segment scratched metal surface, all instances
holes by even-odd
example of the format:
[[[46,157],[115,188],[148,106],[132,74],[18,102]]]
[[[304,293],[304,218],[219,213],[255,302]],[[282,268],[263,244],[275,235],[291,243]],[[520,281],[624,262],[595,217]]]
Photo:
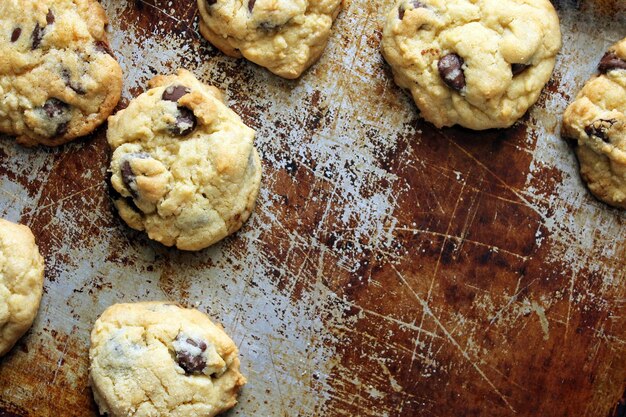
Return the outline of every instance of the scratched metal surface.
[[[299,81],[286,82],[251,64],[222,56],[198,36],[195,0],[103,0],[111,20],[112,45],[125,71],[124,102],[141,92],[150,76],[185,66],[207,82],[225,90],[230,105],[258,132],[256,142],[263,158],[265,173],[257,210],[240,233],[200,253],[185,253],[163,247],[124,226],[112,209],[105,180],[108,155],[103,128],[85,140],[57,149],[23,149],[6,138],[0,140],[0,215],[33,227],[47,263],[45,293],[35,326],[0,363],[0,416],[88,416],[96,414],[87,383],[89,333],[94,320],[110,303],[164,298],[197,306],[222,322],[241,349],[243,371],[250,380],[231,416],[607,416],[625,388],[625,215],[592,199],[580,181],[571,147],[559,136],[560,114],[593,70],[606,47],[626,33],[624,2],[561,1],[558,6],[565,43],[553,78],[533,112],[512,129],[477,134],[459,129],[437,130],[421,121],[408,96],[394,85],[378,50],[383,13],[393,1],[354,0],[346,4],[323,59]]]

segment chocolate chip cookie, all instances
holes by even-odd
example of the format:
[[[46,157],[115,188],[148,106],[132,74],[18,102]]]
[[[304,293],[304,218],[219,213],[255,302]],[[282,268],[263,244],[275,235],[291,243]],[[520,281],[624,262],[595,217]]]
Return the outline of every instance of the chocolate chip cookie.
[[[0,218],[0,356],[6,354],[20,337],[30,328],[37,314],[42,294],[44,271],[44,262],[31,231],[27,226],[15,224]]]
[[[542,89],[551,76],[555,63],[555,57],[561,46],[561,36],[557,14],[549,0],[399,0],[388,14],[384,30],[382,44],[383,55],[392,68],[396,83],[403,88],[409,89],[424,118],[439,128],[457,124],[475,130],[509,127],[521,117],[537,100]]]
[[[626,209],[626,38],[611,47],[604,55],[598,65],[599,74],[586,83],[574,102],[569,105],[564,114],[563,123],[563,135],[576,140],[576,152],[580,165],[581,175],[592,193],[599,199],[610,205]]]
[[[30,146],[40,144],[54,146],[62,144],[91,132],[105,120],[119,101],[122,83],[122,72],[109,47],[105,30],[107,18],[104,10],[96,0],[2,0],[0,4],[0,120],[0,132],[15,136],[18,142]]]
[[[200,15],[200,31],[205,38],[227,55],[238,58],[242,56],[280,76],[289,79],[297,78],[319,58],[327,44],[333,22],[340,10],[342,0],[198,0]]]
[[[239,371],[240,365],[237,347],[222,329],[211,322],[206,315],[195,309],[186,309],[170,303],[154,302],[144,302],[132,304],[119,304],[109,307],[96,322],[91,333],[90,360],[90,384],[101,414],[108,413],[109,417],[186,417],[190,416],[210,417],[234,407],[239,389],[247,382]]]
[[[176,76],[156,76],[149,83],[151,89],[133,100],[126,109],[109,118],[108,141],[114,153],[111,161],[112,185],[121,196],[114,202],[121,217],[132,228],[146,231],[151,239],[186,250],[197,250],[207,247],[239,229],[251,214],[260,187],[261,167],[259,156],[253,144],[255,132],[244,124],[239,116],[225,105],[219,90],[202,84],[188,71],[180,70]]]

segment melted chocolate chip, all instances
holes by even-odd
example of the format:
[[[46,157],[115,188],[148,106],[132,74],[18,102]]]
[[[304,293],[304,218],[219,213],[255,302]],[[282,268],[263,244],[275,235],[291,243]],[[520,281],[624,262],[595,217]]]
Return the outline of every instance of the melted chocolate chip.
[[[68,132],[67,131],[69,126],[69,122],[63,122],[58,125],[58,126],[55,133],[56,136],[61,136]]]
[[[166,88],[162,95],[162,99],[168,101],[176,102],[183,96],[191,92],[190,88],[180,85],[174,85]]]
[[[50,25],[54,23],[55,21],[55,17],[51,9],[50,9],[47,14],[46,19],[47,25]]]
[[[132,185],[135,183],[136,176],[132,169],[130,162],[133,159],[149,159],[150,155],[146,153],[134,153],[129,155],[120,163],[120,171],[123,183],[125,187],[131,194],[135,198],[139,197],[138,196]]]
[[[211,6],[217,3],[217,0],[206,0],[207,5],[210,6]]]
[[[403,4],[399,6],[398,12],[398,16],[401,21],[404,17],[406,11],[412,9],[406,9],[405,5]],[[410,3],[413,7],[413,9],[426,7],[421,2],[416,0],[412,0]]]
[[[86,94],[86,91],[77,83],[72,82],[71,78],[71,74],[69,70],[67,69],[63,69],[62,72],[62,77],[66,85],[71,89],[78,95],[82,95]]]
[[[525,71],[526,69],[530,67],[530,65],[513,63],[515,64],[511,64],[511,67],[513,76],[517,75]]]
[[[189,134],[196,128],[197,124],[197,120],[192,110],[185,107],[179,106],[178,109],[178,114],[175,123],[171,125],[169,129],[170,133],[176,136],[185,136]]]
[[[33,50],[39,47],[40,44],[43,37],[43,28],[37,23],[34,29],[33,30],[31,37],[32,41],[32,45],[31,47]]]
[[[206,367],[206,360],[202,354],[207,349],[207,345],[204,341],[200,341],[189,338],[186,338],[185,343],[198,348],[202,352],[198,355],[194,355],[190,352],[182,349],[176,352],[176,360],[180,367],[185,370],[186,374],[199,373]]]
[[[65,113],[69,110],[69,105],[58,99],[54,98],[49,98],[43,106],[43,109],[48,118],[54,119],[59,117]]]
[[[596,137],[602,140],[607,143],[609,143],[610,139],[608,134],[608,130],[618,121],[614,119],[598,119],[593,122],[589,125],[584,128],[587,135]]]
[[[252,12],[255,5],[256,0],[249,0],[248,5],[249,12]]]
[[[98,52],[105,53],[115,58],[115,57],[110,47],[106,42],[100,41],[96,41],[94,45],[95,48]]]
[[[602,74],[606,74],[609,71],[616,69],[626,69],[626,60],[619,58],[616,53],[612,51],[608,51],[602,58],[599,64],[599,70]]]
[[[451,53],[441,58],[438,63],[438,69],[440,76],[446,85],[455,90],[458,91],[462,90],[466,85],[465,75],[462,68],[464,61],[457,53]]]
[[[20,27],[18,27],[14,29],[11,36],[11,42],[16,42],[19,38],[21,34],[22,30]]]

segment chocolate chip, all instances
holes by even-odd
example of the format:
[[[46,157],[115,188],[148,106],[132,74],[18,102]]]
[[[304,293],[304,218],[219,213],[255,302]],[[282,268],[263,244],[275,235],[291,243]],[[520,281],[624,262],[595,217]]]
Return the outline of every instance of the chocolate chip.
[[[63,122],[58,125],[58,126],[55,133],[56,136],[61,136],[67,133],[69,122]]]
[[[120,172],[122,177],[122,181],[126,188],[131,194],[135,198],[139,197],[138,196],[134,187],[136,176],[133,171],[131,165],[130,161],[134,159],[148,159],[152,157],[149,154],[141,152],[143,153],[135,153],[127,155],[125,159],[121,162],[120,167]]]
[[[176,360],[180,367],[185,370],[186,374],[199,373],[206,367],[206,360],[202,354],[205,352],[208,346],[204,341],[199,341],[191,338],[188,338],[183,342],[178,346],[186,344],[190,345],[199,349],[201,353],[195,355],[188,351],[183,349],[176,351]],[[176,340],[180,342],[180,335]]]
[[[598,119],[593,122],[589,125],[584,128],[585,131],[588,136],[594,136],[602,140],[607,143],[609,143],[610,139],[608,134],[608,130],[618,121],[614,119]]]
[[[16,42],[19,38],[21,34],[22,30],[20,27],[18,27],[14,29],[11,36],[11,42]]]
[[[69,70],[67,69],[63,69],[62,72],[62,77],[65,82],[66,85],[76,93],[79,95],[85,95],[86,91],[77,83],[72,82],[71,78],[71,74]]]
[[[602,58],[599,64],[599,70],[602,74],[606,74],[609,71],[616,69],[626,69],[626,60],[619,58],[616,53],[612,51],[608,51]]]
[[[256,0],[249,0],[248,5],[249,12],[252,12],[255,5]]]
[[[210,6],[211,6],[217,3],[217,0],[206,0],[207,5]]]
[[[31,47],[33,50],[39,47],[40,44],[43,36],[43,30],[39,24],[38,25],[38,22],[33,30],[31,37],[32,41],[32,45]]]
[[[105,53],[115,58],[115,57],[110,47],[106,42],[100,41],[96,41],[94,45],[95,48],[98,52]]]
[[[183,96],[191,92],[190,88],[180,85],[174,85],[166,88],[162,95],[162,99],[168,101],[176,102]]]
[[[517,75],[525,71],[526,69],[530,67],[530,65],[513,63],[515,64],[511,64],[511,67],[513,76]]]
[[[43,109],[48,117],[52,119],[57,118],[66,113],[69,109],[69,105],[56,98],[49,98],[43,106]]]
[[[462,90],[466,85],[465,76],[462,68],[464,61],[457,53],[451,53],[441,58],[438,63],[438,69],[440,76],[446,85],[455,90],[458,91]]]
[[[179,106],[178,109],[178,114],[174,125],[170,126],[169,130],[173,135],[178,136],[185,136],[189,134],[196,128],[197,124],[197,120],[192,110],[185,107]]]
[[[48,25],[50,25],[54,23],[55,22],[55,18],[53,13],[51,9],[50,9],[47,14],[46,19]]]
[[[400,20],[402,20],[404,16],[406,11],[411,9],[406,9],[406,8],[405,4],[401,4],[398,10],[398,16]],[[412,0],[409,4],[413,5],[412,9],[414,9],[426,7],[421,2],[416,0]]]

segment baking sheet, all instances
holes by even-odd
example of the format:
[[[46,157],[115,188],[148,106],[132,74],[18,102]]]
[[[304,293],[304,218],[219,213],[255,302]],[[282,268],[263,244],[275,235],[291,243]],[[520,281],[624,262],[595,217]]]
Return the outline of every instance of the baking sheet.
[[[458,129],[438,130],[420,120],[411,98],[395,86],[379,52],[382,22],[393,1],[348,0],[323,58],[298,81],[285,81],[246,61],[227,58],[200,39],[195,0],[103,0],[111,21],[110,40],[126,76],[121,107],[144,90],[148,78],[184,66],[208,83],[223,89],[230,105],[255,129],[265,173],[256,213],[238,234],[207,250],[192,254],[166,248],[125,227],[112,208],[106,183],[108,153],[103,128],[84,140],[56,149],[26,149],[0,138],[0,216],[31,226],[47,262],[45,293],[35,326],[0,363],[0,416],[96,416],[87,381],[89,332],[97,316],[113,302],[166,299],[197,307],[222,323],[239,346],[247,383],[231,416],[608,416],[626,386],[625,338],[624,214],[595,201],[581,183],[572,149],[559,135],[560,115],[595,68],[607,47],[626,34],[623,2],[557,1],[565,41],[553,78],[531,113],[512,129],[479,133]]]

